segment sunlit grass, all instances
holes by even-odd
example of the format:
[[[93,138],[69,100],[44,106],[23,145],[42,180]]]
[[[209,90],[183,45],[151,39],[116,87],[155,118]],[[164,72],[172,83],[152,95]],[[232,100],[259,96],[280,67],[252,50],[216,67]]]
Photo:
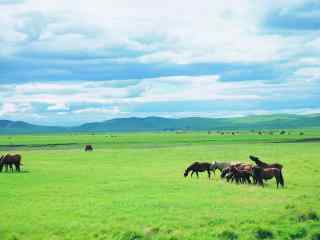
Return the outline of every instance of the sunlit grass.
[[[286,136],[262,135],[243,133],[237,136],[200,133],[178,134],[174,133],[122,134],[112,134],[42,135],[8,136],[0,137],[0,145],[9,145],[10,141],[15,145],[27,145],[20,147],[2,147],[2,154],[8,151],[18,152],[23,156],[24,172],[19,174],[0,173],[0,202],[1,206],[0,223],[0,239],[24,239],[28,240],[53,239],[217,239],[259,239],[271,237],[275,239],[294,239],[301,238],[310,239],[320,233],[320,175],[319,142],[286,143],[287,141],[320,136],[317,132],[308,132],[302,137],[297,130]],[[234,160],[249,162],[248,154],[254,154],[269,162],[278,162],[284,165],[285,189],[276,189],[275,180],[270,181],[265,188],[246,185],[227,184],[216,175],[210,182],[204,173],[199,179],[184,179],[182,175],[185,167],[193,161]],[[83,150],[84,143],[92,143],[96,150],[87,154]],[[56,144],[75,143],[74,145],[60,145],[53,147],[31,146],[35,144]],[[273,143],[279,140],[284,143]]]

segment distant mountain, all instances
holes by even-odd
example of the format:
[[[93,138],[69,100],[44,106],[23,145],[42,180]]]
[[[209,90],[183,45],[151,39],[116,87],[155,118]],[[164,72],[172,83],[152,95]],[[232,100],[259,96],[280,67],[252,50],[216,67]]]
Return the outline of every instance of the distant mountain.
[[[27,123],[22,121],[18,121],[0,120],[0,134],[21,134],[40,133],[51,133],[67,131],[67,129],[66,128],[58,127],[52,127],[35,125]]]
[[[138,118],[121,118],[95,123],[87,123],[75,128],[76,131],[99,131],[97,132],[106,131],[121,132],[144,131],[184,130],[235,130],[258,129],[278,129],[312,127],[320,127],[320,115],[302,115],[282,114],[280,115],[265,115],[251,116],[232,118],[196,118],[198,117],[176,119],[156,117]]]
[[[154,131],[166,131],[189,130],[198,131],[205,130],[238,130],[261,129],[278,129],[299,128],[320,127],[320,114],[303,115],[283,114],[278,114],[276,115],[260,115],[232,118],[204,118],[196,117],[175,119],[171,118],[152,117],[140,118],[133,117],[129,118],[121,118],[109,120],[102,122],[87,123],[76,127],[52,127],[35,125],[19,121],[17,122],[5,120],[0,120],[0,134],[14,134],[19,133],[23,134],[30,133],[45,133],[80,132],[131,132]]]

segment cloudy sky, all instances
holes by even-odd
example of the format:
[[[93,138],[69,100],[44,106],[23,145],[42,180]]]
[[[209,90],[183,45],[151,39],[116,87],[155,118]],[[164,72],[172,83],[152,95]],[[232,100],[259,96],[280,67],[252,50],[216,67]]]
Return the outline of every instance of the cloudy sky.
[[[49,125],[76,125],[84,122],[99,121],[117,117],[144,116],[184,117],[191,116],[214,117],[277,113],[309,113],[320,112],[320,2],[316,0],[231,0],[223,1],[201,0],[197,1],[175,0],[103,0],[0,0],[0,119],[22,120]]]

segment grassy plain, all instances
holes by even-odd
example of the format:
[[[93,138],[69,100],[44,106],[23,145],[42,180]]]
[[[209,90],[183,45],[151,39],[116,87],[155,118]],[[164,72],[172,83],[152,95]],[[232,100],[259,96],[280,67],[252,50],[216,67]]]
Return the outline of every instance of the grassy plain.
[[[306,130],[290,130],[290,134],[280,135],[278,131],[273,135],[242,132],[235,136],[204,132],[184,133],[157,133],[105,134],[25,135],[0,136],[0,153],[20,153],[23,157],[23,173],[0,173],[0,239],[21,240],[65,240],[110,239],[127,240],[150,239],[268,239],[320,239],[320,130],[314,129]],[[253,154],[269,162],[278,162],[284,164],[285,189],[276,189],[275,180],[270,181],[264,189],[256,186],[229,184],[223,181],[217,175],[210,182],[204,173],[199,179],[184,179],[182,175],[186,166],[193,161],[236,160],[249,163],[248,154]],[[92,144],[96,151],[84,153],[82,146],[87,143]]]

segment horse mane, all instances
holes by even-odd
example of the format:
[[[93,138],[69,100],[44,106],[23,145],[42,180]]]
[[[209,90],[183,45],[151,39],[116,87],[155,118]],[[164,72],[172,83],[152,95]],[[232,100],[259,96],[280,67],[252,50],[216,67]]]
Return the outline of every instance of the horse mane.
[[[257,157],[250,155],[249,158],[253,161],[259,166],[265,167],[270,165],[262,161]]]

